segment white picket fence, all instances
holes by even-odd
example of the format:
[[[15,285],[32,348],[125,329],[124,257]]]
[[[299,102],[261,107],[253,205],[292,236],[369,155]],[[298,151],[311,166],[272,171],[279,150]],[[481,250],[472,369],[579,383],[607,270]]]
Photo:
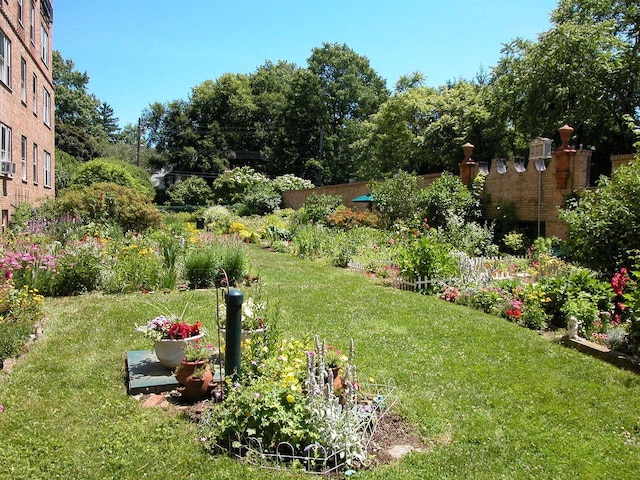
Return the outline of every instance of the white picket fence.
[[[417,291],[428,290],[435,285],[467,285],[471,284],[486,285],[495,280],[507,279],[512,277],[511,273],[504,271],[500,271],[497,267],[506,260],[501,257],[469,257],[463,254],[457,254],[460,276],[451,278],[434,278],[420,277],[414,280],[408,280],[400,277],[393,279],[393,286],[402,290]],[[369,273],[365,265],[357,261],[349,262],[348,267],[352,270],[362,273]],[[525,257],[507,257],[514,260],[521,259]]]

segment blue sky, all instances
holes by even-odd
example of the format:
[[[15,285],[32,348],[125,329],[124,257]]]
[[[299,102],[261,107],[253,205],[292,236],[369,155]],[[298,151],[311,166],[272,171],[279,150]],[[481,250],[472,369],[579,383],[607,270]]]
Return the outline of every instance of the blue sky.
[[[392,89],[400,75],[418,71],[426,75],[426,85],[436,87],[458,78],[472,79],[482,67],[487,71],[499,61],[502,45],[517,37],[535,40],[538,34],[551,28],[549,17],[558,0],[414,0],[89,0],[54,0],[54,47],[65,58],[73,61],[77,70],[88,73],[90,80],[87,90],[112,107],[121,124],[135,123],[143,109],[154,102],[188,99],[191,89],[208,79],[214,80],[224,73],[251,73],[267,61],[286,60],[304,68],[313,48],[321,47],[324,42],[346,44],[357,53],[368,58],[372,67]]]

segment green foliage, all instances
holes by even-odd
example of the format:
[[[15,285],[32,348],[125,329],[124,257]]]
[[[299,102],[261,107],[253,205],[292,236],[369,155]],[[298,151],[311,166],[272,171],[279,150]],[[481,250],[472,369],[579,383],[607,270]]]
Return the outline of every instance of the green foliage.
[[[0,368],[5,359],[14,357],[22,352],[30,334],[35,330],[35,324],[43,319],[43,298],[37,291],[26,285],[17,289],[11,281],[0,283]]]
[[[148,174],[143,170],[135,166],[119,160],[111,158],[100,158],[81,164],[75,171],[71,182],[71,186],[90,186],[97,183],[111,182],[132,189],[136,190],[148,196],[153,196],[154,190]]]
[[[192,176],[184,180],[180,181],[172,185],[168,188],[167,193],[170,199],[169,204],[182,206],[189,205],[205,206],[209,204],[212,197],[212,190],[204,179],[198,176]]]
[[[369,185],[374,201],[373,206],[380,219],[380,226],[383,228],[390,228],[395,222],[400,221],[413,225],[421,219],[421,212],[420,207],[422,200],[422,193],[420,185],[420,177],[411,174],[404,171],[400,171],[393,176],[388,178],[381,182],[374,182]]]
[[[51,295],[58,296],[64,296],[92,292],[99,286],[103,265],[102,245],[94,239],[89,238],[82,241],[68,243],[57,255],[56,274],[50,285]]]
[[[219,285],[223,278],[231,285],[235,285],[246,275],[248,267],[247,253],[243,244],[236,240],[227,241],[223,240],[215,240],[203,243],[187,250],[184,262],[184,277],[191,289],[210,288]]]
[[[561,217],[568,226],[567,253],[570,258],[589,266],[606,275],[613,274],[617,269],[630,265],[633,251],[640,249],[640,237],[634,233],[640,230],[640,206],[636,200],[640,194],[640,164],[637,160],[626,166],[620,167],[611,179],[602,177],[596,190],[583,190],[577,200],[572,202],[565,208],[561,210]]]
[[[159,225],[161,218],[160,214],[151,202],[150,197],[138,191],[112,183],[96,183],[92,185],[79,188],[67,189],[56,201],[56,210],[62,214],[69,212],[73,215],[80,215],[88,221],[106,224],[113,222],[125,231],[135,230],[142,231]]]
[[[61,150],[56,149],[55,154],[55,184],[56,194],[59,194],[60,191],[70,186],[74,175],[80,164],[73,156]]]
[[[310,223],[321,224],[326,224],[328,218],[342,203],[342,197],[338,195],[315,194],[315,193],[307,197],[303,206],[298,212],[297,219],[302,224]]]
[[[452,247],[430,235],[423,235],[418,237],[412,242],[400,247],[396,260],[401,272],[402,276],[407,279],[412,280],[422,277],[435,280],[445,280],[456,276],[458,272],[457,261],[451,254]]]
[[[515,255],[524,255],[527,249],[527,242],[525,237],[523,233],[513,231],[508,233],[503,237],[502,242],[507,253]]]
[[[470,256],[494,256],[498,254],[498,246],[493,243],[493,231],[491,226],[487,225],[481,225],[473,221],[466,221],[461,217],[455,214],[451,214],[446,218],[444,226],[440,227],[432,234],[439,238],[444,242],[449,244],[455,249],[465,253]]]
[[[454,215],[459,217],[465,221],[475,220],[476,218],[478,203],[471,193],[462,183],[458,177],[446,172],[445,172],[437,179],[424,189],[424,195],[422,199],[423,212],[432,227],[445,226],[447,225],[448,218]]]

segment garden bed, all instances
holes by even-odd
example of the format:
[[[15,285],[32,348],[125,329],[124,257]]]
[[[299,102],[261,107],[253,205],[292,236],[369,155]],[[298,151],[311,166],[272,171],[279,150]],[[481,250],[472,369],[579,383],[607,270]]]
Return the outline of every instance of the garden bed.
[[[640,359],[608,348],[605,346],[592,342],[582,338],[571,338],[564,336],[560,341],[565,345],[576,349],[583,353],[585,353],[627,370],[640,374]]]

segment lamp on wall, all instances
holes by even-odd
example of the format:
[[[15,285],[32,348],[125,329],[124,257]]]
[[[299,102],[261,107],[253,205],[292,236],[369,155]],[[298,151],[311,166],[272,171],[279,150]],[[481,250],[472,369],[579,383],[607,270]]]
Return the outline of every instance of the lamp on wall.
[[[516,172],[521,173],[526,171],[525,161],[524,157],[516,156],[514,157],[513,158],[514,168]]]

